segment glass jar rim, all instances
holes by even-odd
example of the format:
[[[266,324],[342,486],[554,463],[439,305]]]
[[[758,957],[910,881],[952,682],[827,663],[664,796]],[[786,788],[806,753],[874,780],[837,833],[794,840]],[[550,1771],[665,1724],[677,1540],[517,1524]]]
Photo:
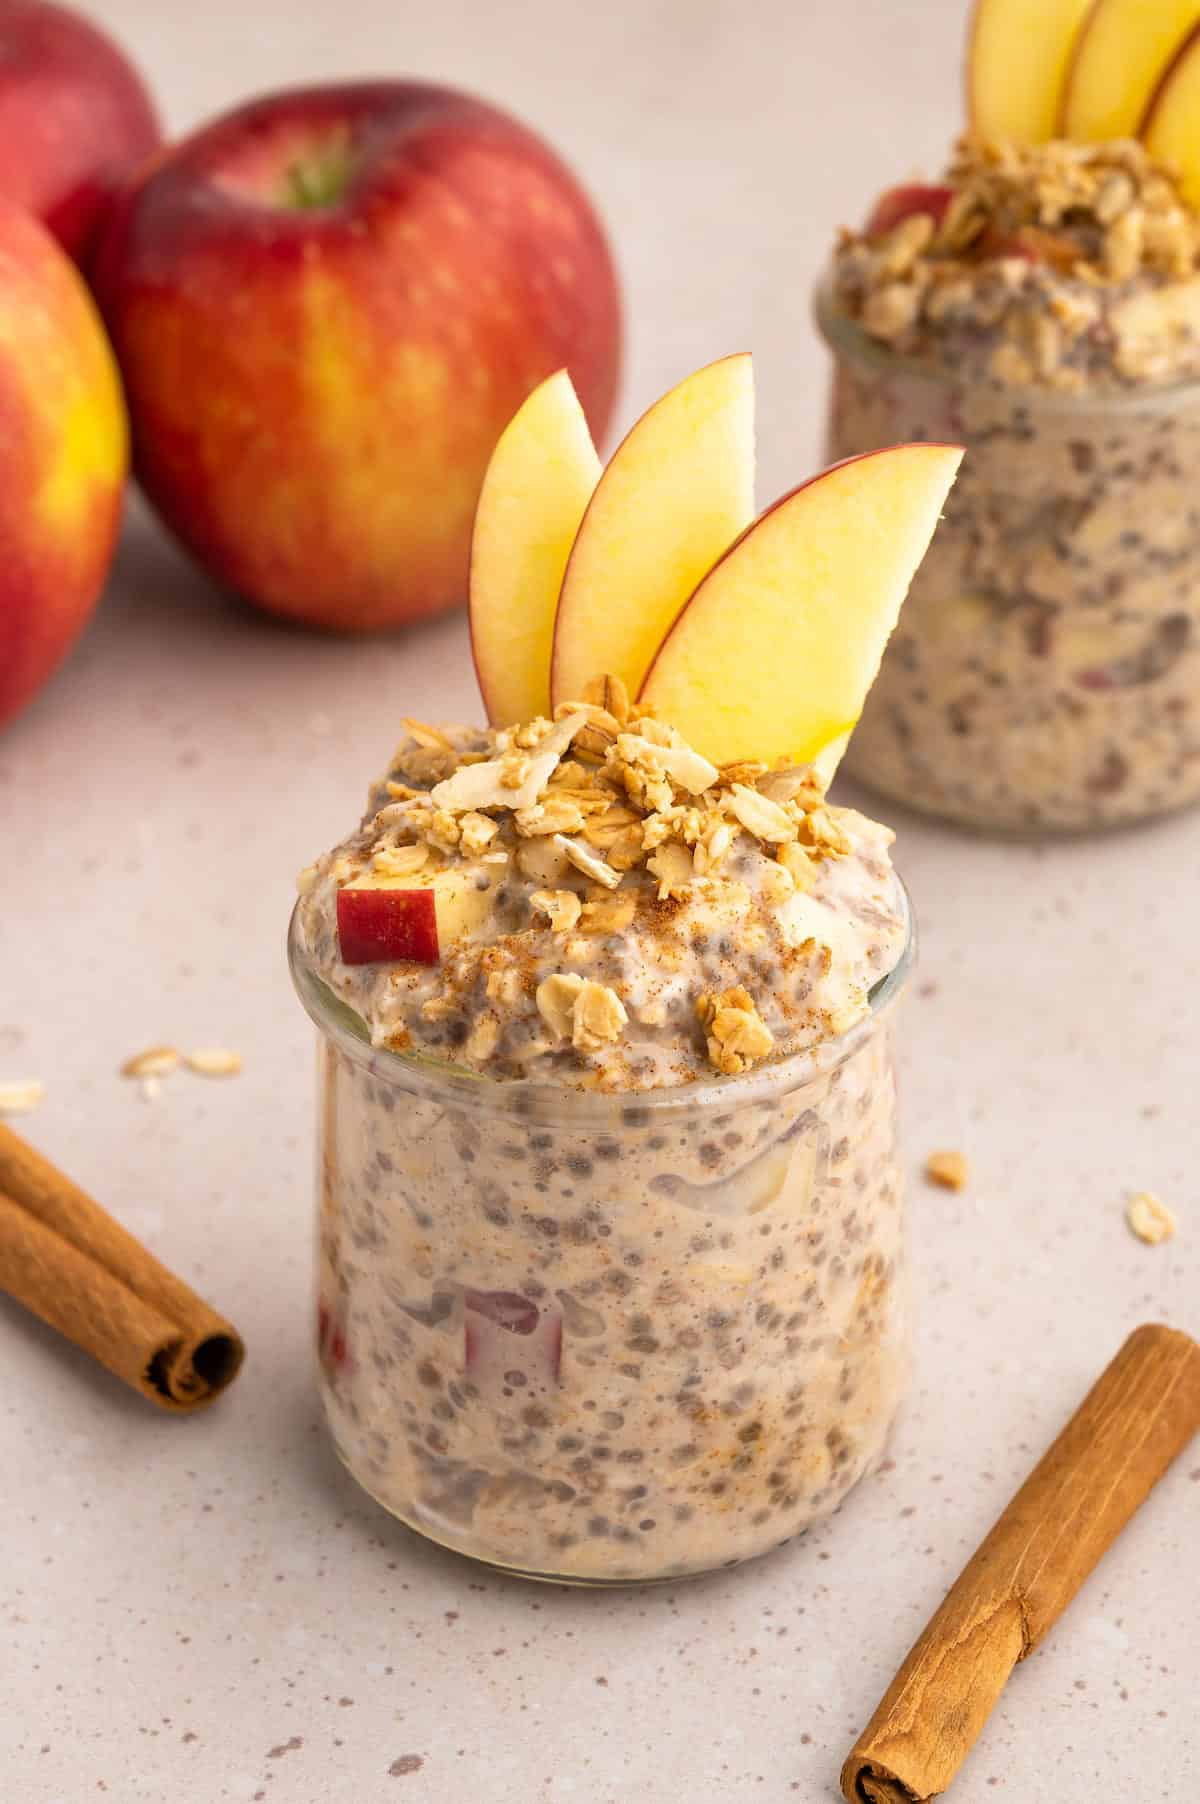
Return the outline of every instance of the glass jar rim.
[[[1012,399],[1015,404],[1059,415],[1099,416],[1118,411],[1131,413],[1164,411],[1196,405],[1200,394],[1200,377],[1188,377],[1163,383],[1106,389],[1089,394],[1073,394],[1035,384],[1002,384],[980,375],[965,377],[952,366],[939,367],[917,357],[902,355],[868,335],[859,324],[836,305],[833,272],[828,270],[814,288],[813,315],[817,328],[834,354],[850,355],[878,373],[946,387],[954,383],[975,388],[985,387]]]
[[[766,1062],[747,1073],[646,1090],[608,1092],[526,1080],[497,1080],[433,1057],[373,1045],[361,1017],[317,975],[299,942],[299,900],[293,908],[288,931],[288,965],[298,999],[320,1033],[350,1060],[379,1080],[430,1101],[482,1114],[526,1114],[543,1123],[560,1122],[591,1131],[620,1128],[699,1109],[729,1110],[780,1098],[834,1072],[856,1052],[900,998],[917,960],[917,932],[911,896],[898,874],[895,879],[904,908],[906,935],[898,960],[869,990],[867,1014],[844,1033],[782,1059]]]

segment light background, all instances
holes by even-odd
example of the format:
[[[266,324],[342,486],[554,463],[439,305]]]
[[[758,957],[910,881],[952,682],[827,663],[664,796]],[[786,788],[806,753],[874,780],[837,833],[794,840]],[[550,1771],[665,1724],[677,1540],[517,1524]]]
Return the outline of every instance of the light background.
[[[1153,1317],[1200,1329],[1200,1186],[1195,1175],[1198,819],[1046,850],[975,842],[903,819],[898,855],[923,919],[924,968],[903,1022],[906,1118],[922,1312],[920,1379],[886,1471],[808,1542],[745,1572],[647,1594],[579,1595],[488,1578],[405,1537],[339,1474],[319,1432],[309,1367],[311,1046],[281,955],[294,870],[346,828],[405,711],[451,717],[477,709],[461,618],[383,643],[341,644],[279,631],[216,594],[135,509],[106,606],[64,672],[0,743],[0,1078],[41,1077],[50,1094],[30,1133],[243,1327],[251,1358],[233,1393],[205,1419],[162,1421],[10,1308],[1,1306],[0,1793],[15,1804],[411,1801],[432,1804],[667,1804],[831,1799],[841,1758],[918,1628],[1000,1506],[1132,1324]],[[824,375],[807,299],[834,227],[892,178],[937,165],[959,120],[960,5],[608,0],[608,4],[240,0],[106,0],[105,19],[139,58],[176,129],[261,88],[344,74],[423,73],[479,90],[548,133],[596,194],[616,241],[632,326],[622,420],[695,365],[747,345],[758,360],[764,501],[816,461]],[[1040,1653],[1017,1676],[953,1794],[957,1804],[1170,1796],[1197,1768],[1200,1445],[1173,1472]],[[115,1072],[130,1051],[161,1039],[238,1047],[246,1074],[225,1087],[179,1077],[149,1106]],[[1174,1243],[1145,1249],[1122,1226],[1125,1191],[1157,1188],[1183,1218]],[[919,1157],[935,1144],[963,1147],[975,1178],[961,1198],[922,1187]]]

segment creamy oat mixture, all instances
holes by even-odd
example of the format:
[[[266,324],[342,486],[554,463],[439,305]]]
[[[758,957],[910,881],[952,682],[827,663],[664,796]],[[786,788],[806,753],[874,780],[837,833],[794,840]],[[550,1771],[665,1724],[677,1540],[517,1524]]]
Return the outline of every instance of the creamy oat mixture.
[[[324,1042],[321,1153],[320,1342],[324,1397],[337,1445],[350,1470],[392,1512],[445,1544],[500,1565],[600,1582],[679,1575],[766,1552],[828,1513],[879,1456],[908,1377],[905,1265],[888,1020],[867,994],[902,958],[908,923],[881,826],[827,804],[807,770],[713,769],[662,723],[635,716],[613,684],[601,697],[509,735],[411,725],[360,831],[302,876],[293,956],[367,1025],[361,1038]],[[370,876],[431,876],[455,893],[466,874],[478,899],[435,966],[343,965],[338,956],[336,891]]]
[[[1135,144],[1051,144],[1028,148],[963,145],[945,180],[951,195],[939,221],[913,214],[882,235],[844,234],[819,312],[836,359],[828,450],[835,458],[907,438],[954,439],[968,448],[944,521],[918,573],[845,765],[878,790],[972,826],[1020,832],[1091,829],[1146,818],[1200,798],[1200,518],[1193,479],[1200,447],[1200,220],[1182,204],[1172,177]]]

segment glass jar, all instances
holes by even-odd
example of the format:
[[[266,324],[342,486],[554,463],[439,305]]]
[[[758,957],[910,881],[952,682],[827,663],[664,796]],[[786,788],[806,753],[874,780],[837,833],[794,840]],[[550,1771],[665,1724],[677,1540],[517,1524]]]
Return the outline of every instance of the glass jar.
[[[667,1579],[738,1562],[775,1548],[830,1513],[879,1458],[910,1373],[904,1197],[896,1158],[891,1006],[903,986],[910,955],[874,989],[870,1015],[836,1042],[748,1075],[624,1097],[495,1080],[369,1045],[363,1025],[307,967],[293,931],[290,959],[299,996],[320,1031],[318,1325],[320,1388],[338,1454],[357,1481],[394,1516],[433,1541],[481,1561],[532,1576],[595,1584]]]
[[[1142,820],[1200,800],[1200,383],[1081,396],[959,377],[894,355],[836,310],[827,289],[817,297],[817,320],[834,356],[827,454],[833,460],[906,440],[955,441],[968,449],[938,530],[915,579],[845,760],[846,771],[885,796],[973,828],[1015,834],[1085,831]]]

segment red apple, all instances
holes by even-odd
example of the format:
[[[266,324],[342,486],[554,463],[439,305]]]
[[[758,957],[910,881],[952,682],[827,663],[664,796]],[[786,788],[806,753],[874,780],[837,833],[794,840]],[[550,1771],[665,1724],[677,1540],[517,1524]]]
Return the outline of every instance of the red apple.
[[[134,68],[113,41],[77,13],[39,0],[6,0],[0,7],[0,196],[39,216],[73,257],[83,262],[119,183],[159,145],[161,135],[151,99]]]
[[[326,628],[355,630],[400,625],[465,599],[472,517],[490,453],[519,404],[551,372],[567,367],[594,433],[602,434],[613,404],[620,336],[616,279],[602,230],[586,196],[548,146],[514,120],[465,95],[421,83],[392,81],[308,89],[265,97],[224,116],[167,153],[116,209],[94,271],[129,393],[139,478],[166,521],[214,575],[266,609]]]
[[[432,964],[439,961],[439,943],[434,889],[429,886],[415,889],[343,888],[337,894],[337,922],[341,960],[346,964],[404,961]]]
[[[111,350],[82,277],[48,232],[33,217],[0,200],[0,712],[0,722],[15,714],[45,682],[82,629],[104,585],[117,536],[128,457],[127,428],[118,375]]]
[[[936,228],[941,223],[955,191],[947,185],[929,185],[907,184],[891,188],[879,197],[864,229],[867,236],[874,237],[883,235],[914,214],[929,214]]]

